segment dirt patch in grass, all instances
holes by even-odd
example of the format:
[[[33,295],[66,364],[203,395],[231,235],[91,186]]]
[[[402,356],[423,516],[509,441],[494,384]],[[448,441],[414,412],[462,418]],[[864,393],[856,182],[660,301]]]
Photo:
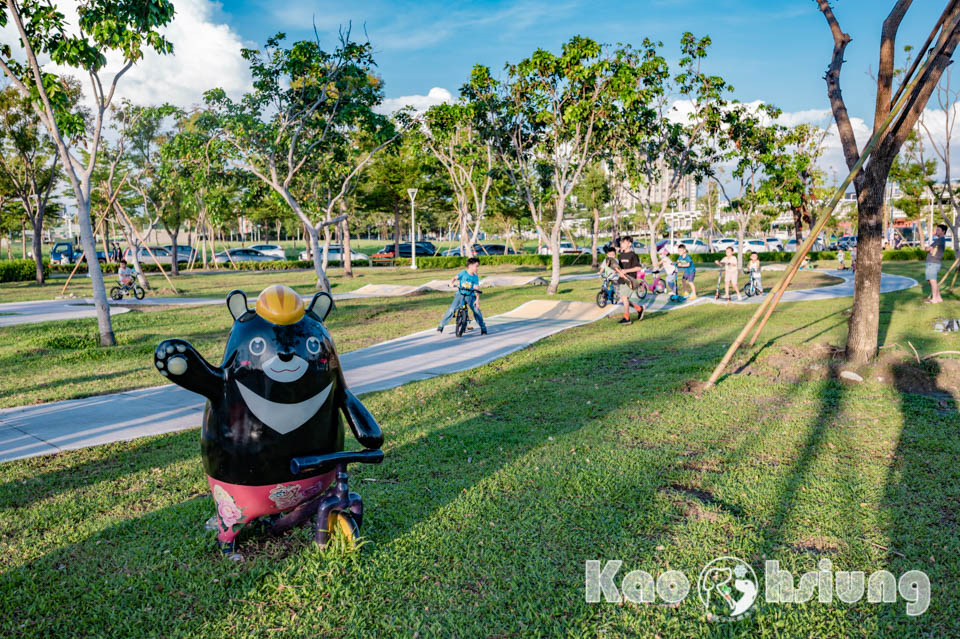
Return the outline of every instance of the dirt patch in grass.
[[[686,380],[681,386],[681,393],[690,394],[698,398],[702,397],[712,386],[705,381],[701,380]]]
[[[898,392],[922,395],[943,399],[945,397],[954,398],[960,395],[960,360],[943,358],[924,360],[918,363],[914,357],[897,353],[890,353],[882,356],[869,370],[869,379],[876,380],[881,377],[884,383],[893,385]]]
[[[688,485],[672,484],[660,489],[675,506],[687,517],[692,519],[716,522],[721,520],[720,514],[708,509],[704,506],[719,504],[713,494],[701,488]]]
[[[846,545],[843,540],[821,536],[811,536],[802,538],[799,542],[791,545],[791,550],[797,553],[809,553],[818,556],[822,554],[832,554],[839,553],[846,550]]]

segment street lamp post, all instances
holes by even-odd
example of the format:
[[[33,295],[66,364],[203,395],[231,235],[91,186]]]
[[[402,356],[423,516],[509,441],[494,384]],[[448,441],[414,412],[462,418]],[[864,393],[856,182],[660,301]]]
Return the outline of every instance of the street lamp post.
[[[410,198],[411,204],[411,270],[417,270],[416,255],[416,235],[415,212],[414,202],[418,191],[418,188],[408,188],[407,192]]]

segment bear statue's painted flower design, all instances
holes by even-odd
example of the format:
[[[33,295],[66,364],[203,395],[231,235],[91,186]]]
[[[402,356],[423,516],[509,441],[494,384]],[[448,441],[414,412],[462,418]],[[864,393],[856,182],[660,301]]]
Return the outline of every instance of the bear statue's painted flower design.
[[[222,486],[216,485],[213,490],[213,496],[216,505],[219,518],[225,530],[230,530],[239,522],[243,519],[242,508],[237,507],[233,499]]]
[[[279,510],[286,510],[295,506],[302,501],[305,496],[301,491],[301,484],[279,484],[269,492],[269,497],[276,505]]]

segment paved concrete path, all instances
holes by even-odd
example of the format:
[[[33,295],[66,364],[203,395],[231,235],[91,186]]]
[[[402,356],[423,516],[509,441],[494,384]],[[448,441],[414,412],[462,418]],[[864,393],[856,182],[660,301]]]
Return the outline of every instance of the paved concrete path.
[[[64,298],[62,299],[7,303],[0,304],[0,327],[28,323],[37,323],[58,320],[66,320],[95,317],[96,313],[93,298]],[[109,301],[111,308],[111,314],[123,313],[140,306],[193,305],[221,304],[223,300],[207,298],[161,297],[149,297],[142,300],[128,299],[117,301]]]
[[[489,336],[480,336],[478,331],[471,331],[461,338],[455,338],[451,325],[442,335],[431,329],[344,354],[341,359],[349,386],[358,394],[388,389],[411,382],[469,369],[487,363],[568,328],[595,321],[620,309],[618,305],[599,310],[593,303],[534,300],[504,314],[487,318]],[[176,431],[199,426],[205,399],[173,384],[82,399],[0,410],[0,462]],[[853,273],[848,271],[824,271],[844,280],[836,285],[786,292],[782,301],[809,301],[853,296]],[[703,303],[716,303],[711,294],[683,304],[671,304],[665,294],[646,298],[645,303],[648,312],[685,308]],[[912,278],[883,274],[881,286],[883,293],[917,286]],[[758,303],[761,298],[750,298],[742,303]]]
[[[93,298],[64,298],[60,299],[7,303],[0,304],[0,327],[22,324],[96,317]],[[405,285],[379,284],[366,285],[356,290],[332,294],[333,300],[341,300],[404,296],[430,291],[451,292],[448,280],[433,280],[417,286]],[[224,298],[156,297],[146,297],[143,301],[130,298],[119,301],[109,301],[112,314],[124,313],[136,307],[179,305],[191,306],[224,304]],[[505,275],[489,277],[481,281],[481,288],[508,286],[545,285],[546,281],[540,276],[516,276]],[[594,274],[561,275],[561,281],[568,281],[594,278]],[[248,293],[248,298],[254,300],[258,293]]]
[[[431,329],[344,354],[341,359],[350,389],[359,394],[388,389],[411,382],[480,366],[563,330],[600,319],[613,309],[599,309],[593,303],[537,300],[522,305],[508,313],[487,318],[489,334],[481,337],[478,330],[470,331],[460,339],[455,336],[451,324],[442,335]],[[94,397],[0,410],[0,462],[176,431],[199,426],[205,401],[202,397],[173,384]]]

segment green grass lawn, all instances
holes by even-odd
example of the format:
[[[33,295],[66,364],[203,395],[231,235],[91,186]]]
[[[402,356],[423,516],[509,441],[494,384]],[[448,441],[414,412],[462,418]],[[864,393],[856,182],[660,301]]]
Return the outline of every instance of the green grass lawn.
[[[960,482],[957,398],[960,361],[944,357],[917,364],[907,341],[922,355],[960,347],[957,335],[932,333],[933,321],[960,306],[954,294],[943,308],[924,305],[920,288],[882,296],[882,360],[856,385],[841,384],[831,376],[830,345],[843,344],[849,299],[784,305],[773,317],[757,349],[743,352],[717,388],[700,394],[685,390],[690,380],[704,380],[752,311],[752,306],[696,306],[622,327],[610,319],[567,331],[479,368],[363,397],[385,431],[384,465],[354,468],[350,486],[364,496],[366,544],[360,552],[315,549],[305,527],[273,540],[242,536],[243,563],[222,561],[202,523],[213,513],[195,430],[0,465],[0,635],[22,637],[696,637],[947,637],[960,635],[960,538],[957,527]],[[585,560],[623,560],[617,583],[629,570],[682,570],[693,584],[705,563],[724,554],[742,557],[760,571],[764,558],[775,559],[797,579],[827,557],[836,570],[926,571],[933,587],[930,607],[922,617],[907,617],[903,598],[888,604],[845,603],[761,604],[748,619],[733,623],[709,623],[694,590],[680,605],[585,603]],[[888,269],[918,278],[921,267],[912,264]],[[346,326],[332,324],[331,331],[341,345]]]
[[[96,322],[93,318],[0,328],[0,408],[82,397],[163,384],[167,381],[154,371],[152,355],[157,343],[171,336],[190,340],[211,362],[219,362],[233,320],[224,306],[197,307],[148,307],[113,316],[118,347],[108,349],[97,346]],[[432,292],[414,296],[340,301],[326,322],[341,353],[435,326],[452,299],[452,293]],[[182,276],[187,294],[223,297],[234,288],[243,288],[255,296],[261,288],[276,282],[289,283],[306,295],[314,290],[308,278],[291,278],[289,273],[243,273],[226,275]],[[490,288],[481,301],[482,312],[489,316],[511,310],[523,302],[547,297],[543,286]],[[354,286],[358,283],[421,283],[436,277],[447,277],[451,271],[417,272],[403,270],[390,273],[372,272],[340,285]],[[556,299],[594,302],[599,280],[563,282]],[[814,272],[802,272],[798,278],[797,288],[834,283],[837,279]],[[697,277],[702,293],[713,294],[715,275],[705,271]],[[484,273],[536,273],[543,272],[515,266],[487,268]],[[768,273],[765,285],[772,285],[783,273]]]
[[[153,273],[146,275],[152,290],[146,292],[148,296],[223,297],[230,291],[239,288],[254,294],[273,283],[285,283],[305,295],[315,291],[316,278],[312,270],[272,271],[230,271],[225,269],[219,272],[213,271],[186,273],[171,279],[176,287],[176,294],[161,273]],[[457,271],[449,269],[412,269],[408,267],[361,267],[354,269],[354,278],[344,278],[342,268],[331,268],[328,273],[333,293],[348,292],[369,284],[397,284],[418,285],[434,279],[448,279]],[[42,287],[33,282],[0,283],[0,303],[52,299],[59,295],[66,281],[62,279],[51,279]],[[495,275],[540,275],[549,278],[550,271],[541,266],[496,265],[481,267],[480,277]],[[88,298],[92,296],[90,279],[80,276],[71,281],[64,294],[69,297]],[[587,256],[582,266],[563,267],[562,274],[592,273]],[[116,284],[116,274],[104,274],[105,282],[108,287]]]

